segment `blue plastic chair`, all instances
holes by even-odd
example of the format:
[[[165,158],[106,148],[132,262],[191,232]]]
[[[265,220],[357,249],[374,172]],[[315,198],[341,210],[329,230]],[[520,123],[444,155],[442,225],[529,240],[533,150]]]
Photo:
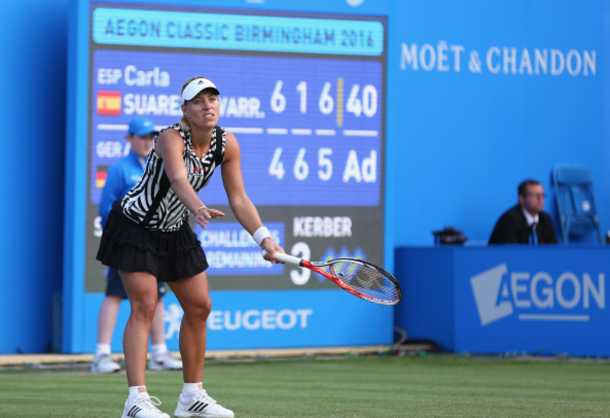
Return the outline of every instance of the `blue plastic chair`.
[[[590,234],[597,232],[597,237],[600,244],[604,244],[593,188],[593,180],[589,169],[583,166],[567,165],[558,165],[553,170],[553,180],[556,196],[561,230],[564,242],[568,245],[570,237],[586,238]]]

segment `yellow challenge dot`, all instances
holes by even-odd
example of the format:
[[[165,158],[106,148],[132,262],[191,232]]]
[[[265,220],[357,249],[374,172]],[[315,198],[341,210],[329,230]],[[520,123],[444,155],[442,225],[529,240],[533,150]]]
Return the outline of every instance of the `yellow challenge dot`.
[[[337,81],[337,125],[338,127],[342,127],[343,123],[343,90],[344,82],[343,78],[339,77]]]

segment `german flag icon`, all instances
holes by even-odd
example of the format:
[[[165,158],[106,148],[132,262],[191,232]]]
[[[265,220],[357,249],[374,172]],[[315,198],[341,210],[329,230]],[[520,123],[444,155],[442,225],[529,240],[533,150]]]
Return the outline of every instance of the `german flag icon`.
[[[96,172],[96,177],[95,182],[96,188],[100,189],[104,188],[106,182],[107,176],[107,172],[106,170],[102,171],[103,170],[100,170]],[[107,169],[107,166],[103,168]]]
[[[121,92],[103,91],[99,91],[97,94],[97,115],[121,115]]]

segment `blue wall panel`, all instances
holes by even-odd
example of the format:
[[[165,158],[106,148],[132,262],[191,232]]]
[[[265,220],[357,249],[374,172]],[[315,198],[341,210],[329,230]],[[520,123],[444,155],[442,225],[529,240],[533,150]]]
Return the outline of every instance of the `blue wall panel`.
[[[63,198],[65,122],[65,94],[68,17],[68,0],[48,2],[37,0],[25,0],[17,2],[0,1],[0,13],[4,18],[0,31],[0,82],[2,94],[0,98],[0,124],[3,128],[2,149],[2,161],[0,168],[3,195],[0,210],[2,229],[0,236],[0,280],[3,290],[0,295],[0,353],[31,352],[45,352],[51,348],[51,318],[53,293],[61,290],[61,269],[63,233]]]
[[[454,275],[454,254],[452,248],[441,248],[433,250],[429,248],[396,248],[396,275],[403,291],[403,300],[395,308],[395,326],[406,332],[409,340],[427,340],[434,341],[442,351],[452,351],[455,346],[455,324],[453,320],[455,313],[454,283],[452,279]]]
[[[546,210],[552,212],[554,204],[550,181],[551,168],[558,163],[586,164],[592,170],[604,227],[608,224],[606,201],[604,121],[604,2],[598,1],[583,3],[518,1],[504,4],[475,1],[458,2],[432,1],[428,2],[396,2],[390,19],[388,140],[391,145],[394,170],[394,209],[397,223],[395,245],[432,245],[431,231],[451,224],[462,229],[471,241],[486,242],[499,215],[517,202],[517,185],[526,178],[535,178],[542,182],[547,192]],[[540,66],[536,75],[535,53],[548,54],[546,75]],[[409,60],[403,52],[403,43],[410,50],[416,44],[417,56]],[[585,53],[595,57],[594,65],[585,66]],[[552,49],[556,51],[556,75],[552,75]],[[523,56],[528,50],[532,70]],[[571,60],[570,73],[565,60],[570,53]],[[564,58],[564,69],[560,71],[560,55]],[[479,60],[480,70],[469,66]],[[459,56],[459,71],[456,65],[456,52]]]

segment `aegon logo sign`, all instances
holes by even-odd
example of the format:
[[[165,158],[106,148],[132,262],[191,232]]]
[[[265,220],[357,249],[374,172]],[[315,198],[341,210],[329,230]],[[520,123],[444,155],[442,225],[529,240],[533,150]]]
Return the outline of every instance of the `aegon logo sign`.
[[[512,272],[508,274],[507,264],[502,264],[475,276],[471,277],[471,284],[480,319],[483,326],[508,316],[517,311],[519,320],[540,321],[588,321],[590,317],[589,313],[592,308],[605,309],[605,273],[591,274],[587,272],[577,275],[571,272],[564,272],[555,278],[543,271],[532,274],[528,272]],[[575,307],[582,314],[574,314]]]

